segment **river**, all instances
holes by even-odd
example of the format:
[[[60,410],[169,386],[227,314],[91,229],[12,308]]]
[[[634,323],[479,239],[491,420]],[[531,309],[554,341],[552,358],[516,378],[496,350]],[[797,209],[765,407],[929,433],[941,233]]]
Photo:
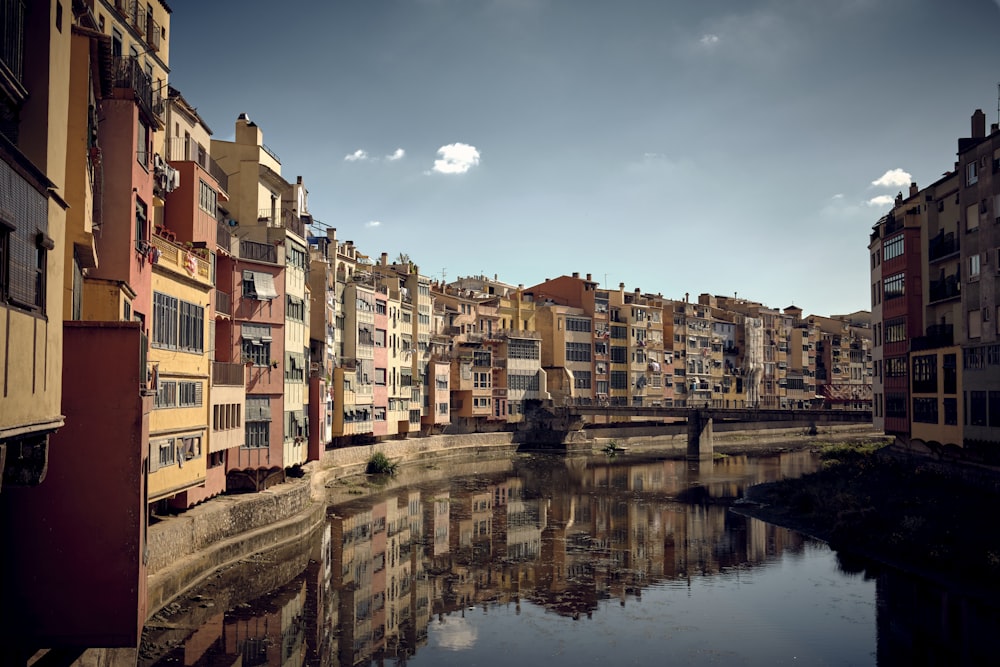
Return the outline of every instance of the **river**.
[[[995,605],[884,566],[837,554],[821,541],[739,514],[739,501],[748,485],[804,474],[819,465],[816,453],[800,451],[765,457],[733,456],[703,463],[643,458],[629,454],[580,458],[532,454],[403,468],[395,479],[363,484],[345,479],[333,492],[326,525],[300,544],[246,560],[213,576],[206,584],[154,617],[144,631],[140,665],[463,665],[500,666],[613,664],[758,665],[991,664],[996,655],[1000,612]]]

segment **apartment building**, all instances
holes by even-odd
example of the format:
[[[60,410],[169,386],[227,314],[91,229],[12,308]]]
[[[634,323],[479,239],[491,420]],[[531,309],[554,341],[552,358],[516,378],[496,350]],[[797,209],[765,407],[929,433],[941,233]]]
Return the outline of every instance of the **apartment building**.
[[[250,398],[245,412],[248,442],[251,414],[259,418],[255,423],[263,423],[261,408],[270,409],[267,419],[279,424],[279,428],[266,429],[269,435],[281,442],[277,448],[272,440],[268,446],[268,466],[284,469],[306,462],[308,450],[308,427],[309,323],[306,277],[309,262],[306,241],[306,228],[311,222],[308,206],[308,193],[301,178],[292,183],[282,177],[280,160],[275,152],[263,143],[263,131],[245,114],[240,114],[235,123],[234,141],[211,140],[211,155],[227,175],[230,199],[229,207],[239,225],[235,233],[241,243],[240,260],[266,261],[274,256],[274,249],[280,248],[281,271],[275,274],[271,269],[262,272],[262,280],[279,280],[273,291],[280,295],[280,302],[274,304],[269,283],[264,290],[269,302],[266,320],[272,334],[281,333],[280,344],[272,338],[268,375],[281,377],[280,390],[272,376],[265,384],[272,390],[254,400],[254,412],[250,410]],[[256,293],[253,277],[249,280],[245,270],[242,280],[244,299]],[[243,248],[255,250],[249,257],[242,253]],[[266,360],[254,358],[254,364]],[[266,397],[269,405],[261,403]]]
[[[582,308],[552,304],[536,304],[536,322],[541,339],[540,352],[541,367],[545,370],[548,390],[555,405],[593,404],[596,386],[594,379],[595,367],[593,359],[594,338],[593,331],[593,318],[587,315]],[[595,373],[607,377],[606,361],[604,366],[599,365]]]
[[[959,221],[961,273],[961,326],[954,341],[962,348],[961,384],[962,420],[963,424],[962,441],[972,455],[992,461],[1000,460],[1000,338],[1000,197],[1000,129],[995,123],[987,136],[985,116],[981,110],[976,110],[971,119],[971,136],[958,141],[957,169],[960,181],[959,198]],[[943,351],[938,357],[927,362],[941,362],[937,376],[949,387],[955,373],[951,367],[951,351]],[[935,415],[923,412],[919,415],[921,423],[930,423]],[[930,384],[934,378],[914,375],[912,380]]]

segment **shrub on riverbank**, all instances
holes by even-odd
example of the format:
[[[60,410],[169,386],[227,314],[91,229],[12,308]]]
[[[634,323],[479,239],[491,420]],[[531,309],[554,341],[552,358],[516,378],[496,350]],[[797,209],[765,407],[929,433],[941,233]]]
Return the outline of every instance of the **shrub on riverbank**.
[[[384,453],[380,452],[374,452],[367,461],[366,472],[369,474],[381,474],[394,475],[397,471],[398,463],[390,461]]]
[[[824,454],[824,467],[818,472],[801,477],[753,487],[748,498],[762,505],[749,513],[827,540],[835,548],[859,552],[877,559],[978,581],[1000,582],[1000,535],[982,520],[983,513],[996,505],[997,494],[969,483],[957,474],[947,474],[920,461],[884,455],[880,450],[837,446]]]

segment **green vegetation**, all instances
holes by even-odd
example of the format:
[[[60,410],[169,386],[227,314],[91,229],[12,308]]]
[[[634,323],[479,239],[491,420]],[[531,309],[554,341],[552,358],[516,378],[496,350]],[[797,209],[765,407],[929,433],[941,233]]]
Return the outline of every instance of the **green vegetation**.
[[[624,451],[624,448],[618,445],[617,441],[611,439],[602,449],[603,453],[610,458],[616,457],[618,453]]]
[[[761,505],[749,513],[769,521],[815,535],[830,542],[833,547],[868,555],[880,560],[982,582],[1000,582],[1000,535],[983,522],[982,513],[995,506],[998,494],[987,484],[978,485],[926,462],[887,455],[879,444],[869,443],[858,446],[832,445],[821,452],[824,464],[818,472],[798,478],[753,487],[748,495],[750,500]]]
[[[380,452],[375,452],[369,457],[366,468],[366,473],[371,474],[376,474],[395,475],[398,467],[398,463],[390,461],[384,453]]]

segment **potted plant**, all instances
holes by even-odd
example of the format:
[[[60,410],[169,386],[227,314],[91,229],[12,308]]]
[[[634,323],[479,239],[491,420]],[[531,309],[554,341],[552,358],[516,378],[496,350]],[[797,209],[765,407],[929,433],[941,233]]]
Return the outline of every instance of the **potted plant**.
[[[272,359],[271,362],[271,367],[275,369],[278,367],[278,361]]]

